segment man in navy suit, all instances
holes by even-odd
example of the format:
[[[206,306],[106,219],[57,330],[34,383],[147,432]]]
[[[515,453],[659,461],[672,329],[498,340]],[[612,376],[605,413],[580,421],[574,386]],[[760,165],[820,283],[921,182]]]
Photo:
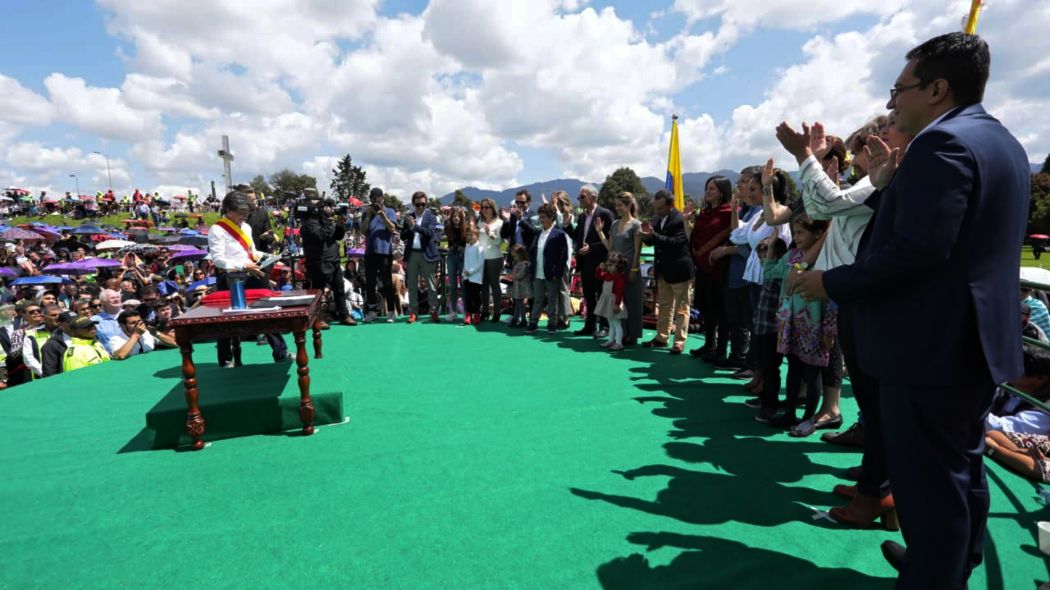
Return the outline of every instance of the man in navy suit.
[[[904,159],[876,139],[870,139],[872,184],[878,189],[867,203],[877,210],[861,243],[855,263],[824,272],[799,273],[792,281],[808,298],[827,298],[854,306],[859,365],[880,381],[888,472],[907,550],[890,541],[883,544],[884,555],[900,572],[898,588],[964,588],[972,569],[980,564],[989,502],[983,460],[983,421],[990,407],[996,385],[1022,374],[1018,270],[1030,194],[1030,172],[1026,154],[1016,139],[981,107],[991,57],[986,43],[977,36],[954,33],[931,39],[909,52],[888,103],[900,132],[916,134]]]
[[[420,190],[411,195],[414,211],[406,216],[400,236],[405,247],[404,259],[406,270],[406,283],[409,294],[409,315],[407,323],[415,323],[419,312],[418,289],[419,276],[423,276],[426,284],[431,321],[437,324],[440,320],[438,310],[438,285],[436,277],[436,268],[440,258],[438,247],[440,235],[437,229],[437,217],[428,207],[428,196]]]

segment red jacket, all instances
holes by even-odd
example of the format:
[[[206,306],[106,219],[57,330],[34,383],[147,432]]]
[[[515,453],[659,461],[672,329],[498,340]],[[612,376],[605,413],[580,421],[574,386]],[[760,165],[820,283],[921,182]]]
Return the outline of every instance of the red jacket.
[[[625,273],[620,273],[615,275],[604,271],[600,265],[596,270],[596,275],[599,280],[604,281],[612,281],[612,290],[616,304],[622,304],[624,296],[626,281]]]
[[[714,279],[720,279],[724,271],[725,265],[724,259],[712,265],[709,261],[709,256],[712,250],[726,242],[730,234],[731,208],[727,203],[718,207],[703,210],[698,213],[693,227],[691,238],[691,246],[694,263],[700,273]]]

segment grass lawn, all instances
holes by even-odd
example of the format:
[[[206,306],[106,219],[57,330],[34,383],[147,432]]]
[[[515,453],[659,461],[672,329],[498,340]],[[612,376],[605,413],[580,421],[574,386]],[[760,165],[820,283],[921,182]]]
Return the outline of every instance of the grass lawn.
[[[75,227],[87,222],[97,225],[112,225],[118,227],[123,227],[123,220],[131,218],[126,212],[107,216],[87,219],[75,220],[70,217],[57,214],[48,215],[41,217],[17,216],[4,221],[11,226],[34,222],[43,222],[55,226],[69,225]],[[219,219],[220,213],[207,212],[203,214],[205,223],[209,226]],[[195,222],[191,222],[191,226],[196,226]],[[174,216],[168,215],[174,221]]]

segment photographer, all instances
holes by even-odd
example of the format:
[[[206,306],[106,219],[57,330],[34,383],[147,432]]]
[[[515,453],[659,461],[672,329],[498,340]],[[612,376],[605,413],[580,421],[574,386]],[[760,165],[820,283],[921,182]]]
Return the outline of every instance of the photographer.
[[[419,310],[418,284],[420,275],[424,277],[426,284],[430,316],[433,323],[439,322],[438,303],[438,284],[436,278],[436,267],[441,258],[438,249],[437,219],[434,213],[427,208],[428,200],[425,193],[417,190],[412,197],[414,212],[406,215],[400,236],[405,246],[406,281],[409,295],[409,313],[408,324],[416,321]]]
[[[156,341],[150,333],[146,324],[137,310],[125,310],[119,314],[117,320],[121,330],[120,334],[112,337],[110,341],[113,348],[112,358],[116,360],[123,360],[135,355],[150,352],[156,347]]]
[[[356,321],[349,315],[346,304],[345,294],[340,265],[340,244],[345,234],[345,217],[334,215],[333,203],[320,201],[315,199],[308,202],[307,211],[300,227],[300,231],[311,287],[320,290],[329,287],[336,306],[336,318],[341,324],[349,326],[356,325]]]
[[[394,322],[395,318],[394,311],[396,302],[392,279],[392,240],[397,228],[398,214],[391,208],[385,206],[383,189],[374,186],[369,193],[370,205],[365,212],[362,221],[362,227],[366,228],[365,259],[366,285],[366,300],[369,312],[365,319],[366,323],[375,320],[378,314],[377,289],[377,281],[382,280],[384,299],[389,322]]]

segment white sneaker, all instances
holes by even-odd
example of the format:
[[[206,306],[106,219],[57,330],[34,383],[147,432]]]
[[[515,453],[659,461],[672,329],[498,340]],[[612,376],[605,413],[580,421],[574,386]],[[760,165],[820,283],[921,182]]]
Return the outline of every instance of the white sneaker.
[[[375,321],[377,318],[377,313],[373,311],[371,311],[367,313],[367,315],[363,318],[362,322],[365,323],[369,323]]]
[[[444,317],[445,321],[451,323],[457,321],[458,317],[458,313],[453,312],[448,314]]]
[[[223,364],[223,368],[235,368],[235,362],[231,360],[232,361],[227,361]]]
[[[395,323],[396,319],[396,317],[395,313],[391,312],[388,316],[387,321],[387,323]]]

